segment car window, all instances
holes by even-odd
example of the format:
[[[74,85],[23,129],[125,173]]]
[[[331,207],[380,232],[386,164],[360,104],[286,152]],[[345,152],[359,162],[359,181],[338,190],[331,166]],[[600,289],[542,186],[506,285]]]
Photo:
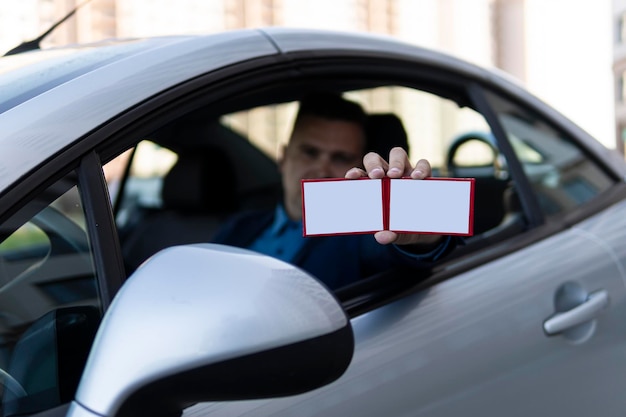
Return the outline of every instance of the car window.
[[[278,167],[283,148],[287,144],[298,106],[297,100],[256,106],[224,114],[214,113],[212,117],[200,112],[183,116],[149,135],[150,140],[140,139],[132,154],[122,155],[105,166],[111,194],[116,203],[115,216],[128,274],[152,254],[168,245],[209,241],[229,215],[246,210],[273,207],[280,197],[280,178]],[[476,179],[474,206],[474,232],[477,236],[490,230],[502,237],[509,237],[523,231],[521,207],[509,203],[513,183],[506,169],[506,162],[497,149],[490,127],[481,113],[454,100],[428,91],[396,85],[345,91],[346,97],[360,103],[369,115],[376,116],[392,115],[397,117],[406,133],[411,160],[428,159],[433,169],[433,177],[471,177]],[[392,130],[381,129],[378,134],[383,144],[397,143]],[[511,209],[520,221],[500,235],[499,229],[508,224]],[[536,161],[538,152],[528,148],[524,154],[530,162]],[[479,138],[482,142],[478,145],[468,142],[462,146],[469,138]],[[389,153],[390,145],[382,153]]]
[[[457,167],[461,168],[480,167],[487,167],[492,166],[495,162],[496,154],[494,156],[493,147],[483,141],[477,140],[468,141],[461,145],[453,157],[452,163]]]
[[[499,120],[505,130],[515,152],[534,190],[539,204],[546,216],[558,216],[571,211],[583,205],[610,188],[614,182],[608,174],[604,171],[569,138],[532,113],[502,99],[492,95],[491,99],[497,112]]]
[[[104,166],[105,175],[113,203],[117,207],[116,220],[119,227],[123,228],[134,221],[134,216],[138,216],[138,211],[163,208],[163,202],[161,194],[164,175],[172,168],[178,157],[174,152],[149,140],[141,140],[132,151],[125,152]],[[124,177],[124,171],[128,167],[128,174]],[[124,180],[122,189],[120,189],[122,178]]]
[[[85,224],[85,214],[76,183],[71,176],[60,181],[49,188],[6,221],[0,227],[0,392],[3,415],[28,414],[56,406],[72,399],[101,315],[101,307],[92,252]]]
[[[491,129],[482,114],[471,108],[458,103],[448,98],[427,91],[399,86],[387,86],[353,93],[354,97],[359,97],[369,114],[396,114],[401,120],[407,132],[410,149],[409,154],[413,162],[423,158],[429,160],[435,177],[448,177],[475,178],[474,219],[473,231],[476,236],[489,231],[500,236],[511,236],[511,228],[503,229],[509,217],[507,199],[508,191],[513,187],[511,179],[506,171],[501,168],[507,164],[499,157],[493,157],[499,153],[493,143]],[[480,138],[477,144],[474,138]]]
[[[447,175],[446,162],[450,146],[457,137],[467,132],[477,131],[490,135],[490,128],[482,115],[471,108],[460,106],[451,100],[426,91],[400,86],[387,86],[347,92],[343,95],[360,103],[369,114],[376,115],[392,114],[398,116],[408,136],[409,152],[412,160],[423,158],[428,159],[437,175]],[[283,147],[288,141],[291,127],[297,110],[297,102],[291,102],[278,105],[262,106],[235,113],[224,115],[222,119],[225,124],[238,131],[274,160],[279,159]],[[486,155],[479,153],[466,156],[466,163],[483,161]],[[389,136],[384,138],[391,143],[393,138]]]

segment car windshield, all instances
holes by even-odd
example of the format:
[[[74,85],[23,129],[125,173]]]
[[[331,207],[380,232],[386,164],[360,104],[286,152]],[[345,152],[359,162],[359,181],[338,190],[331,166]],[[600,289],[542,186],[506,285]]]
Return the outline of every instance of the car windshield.
[[[90,45],[34,51],[2,57],[0,61],[0,114],[69,80],[73,79],[110,62],[124,58],[137,50],[143,42],[127,40],[123,42],[94,44]]]

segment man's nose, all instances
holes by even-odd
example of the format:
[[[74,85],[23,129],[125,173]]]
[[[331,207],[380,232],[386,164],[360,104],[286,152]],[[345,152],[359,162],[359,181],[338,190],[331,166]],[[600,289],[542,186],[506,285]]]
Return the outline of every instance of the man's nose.
[[[330,158],[324,156],[320,156],[316,161],[315,170],[315,174],[317,178],[330,178],[334,176],[331,163]]]

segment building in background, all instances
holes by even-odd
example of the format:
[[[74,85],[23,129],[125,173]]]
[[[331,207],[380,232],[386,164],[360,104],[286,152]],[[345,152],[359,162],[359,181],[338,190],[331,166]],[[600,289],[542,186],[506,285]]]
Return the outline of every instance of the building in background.
[[[483,66],[499,68],[517,79],[532,92],[579,124],[606,145],[622,150],[626,128],[624,73],[626,69],[626,50],[622,42],[624,35],[623,13],[626,8],[626,0],[517,0],[175,0],[21,0],[0,2],[0,51],[7,51],[22,41],[34,38],[75,7],[84,4],[74,16],[50,35],[43,44],[47,46],[98,41],[112,37],[150,36],[183,33],[208,33],[247,27],[260,27],[272,25],[373,32],[392,36],[407,42],[448,52]],[[256,117],[282,118],[281,114],[250,114],[242,115],[237,122],[244,128],[253,124]],[[616,60],[613,66],[613,32],[617,33]],[[618,85],[617,126],[614,93],[614,84]],[[277,143],[267,143],[266,148],[276,147]],[[276,136],[277,132],[267,132],[268,137]],[[614,70],[618,81],[614,82]]]
[[[626,0],[613,0],[614,56],[614,65],[613,65],[615,84],[615,110],[616,148],[624,155],[626,139]]]

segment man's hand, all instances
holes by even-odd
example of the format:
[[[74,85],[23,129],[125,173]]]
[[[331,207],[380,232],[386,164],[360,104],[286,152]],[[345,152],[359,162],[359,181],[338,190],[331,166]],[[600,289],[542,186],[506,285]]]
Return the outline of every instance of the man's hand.
[[[351,168],[345,175],[345,179],[357,179],[366,176],[373,179],[380,179],[386,176],[390,178],[398,178],[409,176],[413,179],[418,180],[431,176],[432,172],[430,164],[426,159],[420,159],[414,167],[410,162],[407,154],[403,148],[397,147],[390,150],[389,163],[381,156],[375,153],[371,152],[365,155],[363,159],[363,163],[364,169],[358,168]],[[423,252],[435,247],[441,241],[442,236],[438,235],[414,234],[400,234],[386,230],[377,232],[374,235],[377,242],[384,245],[394,243],[400,245],[416,245],[415,249]],[[417,204],[424,204],[424,202],[420,202]]]

